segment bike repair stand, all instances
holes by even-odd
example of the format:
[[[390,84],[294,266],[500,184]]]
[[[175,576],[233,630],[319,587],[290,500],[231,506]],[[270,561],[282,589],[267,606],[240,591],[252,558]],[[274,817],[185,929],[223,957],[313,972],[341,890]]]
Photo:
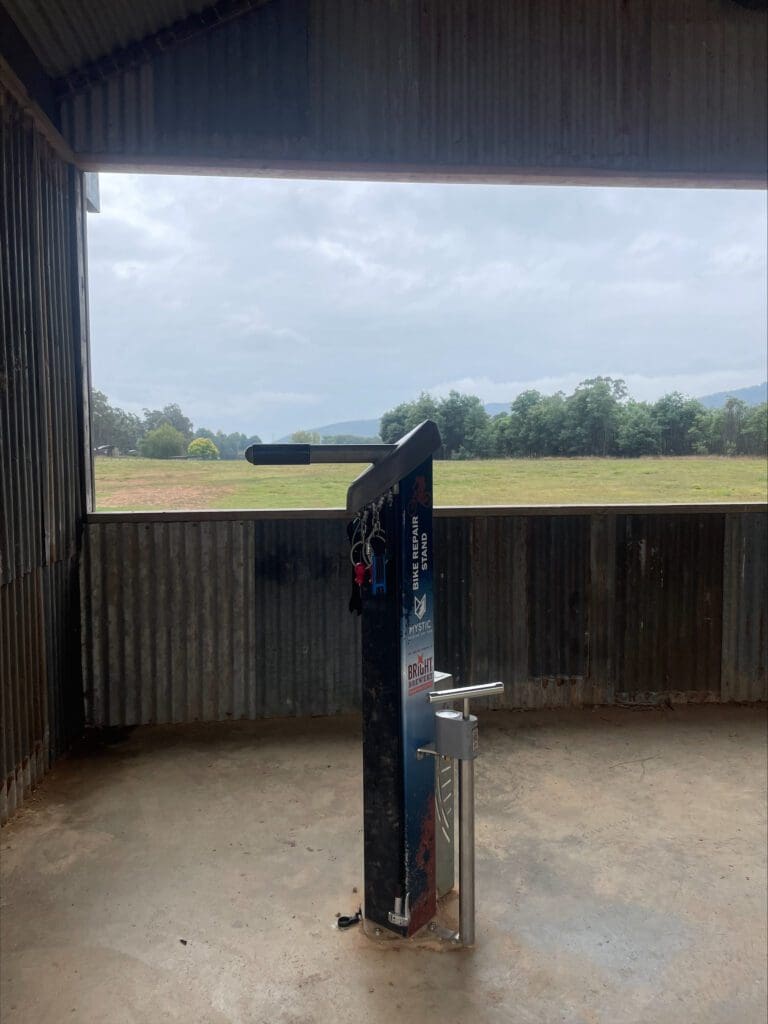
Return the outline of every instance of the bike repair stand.
[[[427,925],[435,934],[462,945],[474,944],[474,759],[477,755],[477,719],[469,713],[469,699],[502,693],[502,682],[451,689],[451,675],[434,671],[434,625],[432,497],[432,458],[442,443],[436,424],[427,420],[393,445],[253,445],[245,454],[253,465],[368,462],[372,464],[348,487],[347,510],[353,517],[348,529],[354,578],[349,610],[361,613],[364,823],[364,923],[369,934],[411,937]],[[459,933],[444,931],[435,920],[438,898],[454,888],[453,760],[459,760]],[[433,705],[462,699],[464,712],[434,711]]]

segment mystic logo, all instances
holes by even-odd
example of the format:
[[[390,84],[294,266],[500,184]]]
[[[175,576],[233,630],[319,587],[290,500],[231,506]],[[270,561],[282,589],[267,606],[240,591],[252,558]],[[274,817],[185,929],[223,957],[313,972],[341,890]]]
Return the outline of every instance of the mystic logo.
[[[420,598],[416,596],[414,598],[414,613],[417,619],[421,621],[426,613],[427,605],[427,595],[425,594]]]
[[[432,633],[432,619],[424,619],[407,627],[407,638],[412,638],[430,634]]]

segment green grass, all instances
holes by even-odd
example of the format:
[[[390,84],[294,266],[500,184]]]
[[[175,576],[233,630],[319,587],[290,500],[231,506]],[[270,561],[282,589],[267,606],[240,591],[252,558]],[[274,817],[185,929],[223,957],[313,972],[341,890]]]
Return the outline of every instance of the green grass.
[[[767,460],[759,458],[693,457],[689,458],[497,460],[435,463],[434,499],[437,505],[677,503],[764,501],[768,498]],[[359,470],[355,466],[253,467],[245,462],[208,462],[97,458],[95,465],[97,511],[126,510],[344,507],[347,486]]]

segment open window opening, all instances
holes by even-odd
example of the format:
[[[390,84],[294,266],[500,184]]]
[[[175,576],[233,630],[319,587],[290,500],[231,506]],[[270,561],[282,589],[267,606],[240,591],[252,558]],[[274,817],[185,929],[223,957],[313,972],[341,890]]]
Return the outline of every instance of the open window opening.
[[[116,175],[100,175],[100,212],[88,217],[96,510],[342,507],[349,474],[341,466],[251,468],[242,456],[249,444],[264,442],[358,443],[395,440],[422,419],[436,419],[445,444],[436,468],[436,500],[443,505],[481,505],[705,502],[763,500],[766,496],[766,195],[760,191],[478,185]]]

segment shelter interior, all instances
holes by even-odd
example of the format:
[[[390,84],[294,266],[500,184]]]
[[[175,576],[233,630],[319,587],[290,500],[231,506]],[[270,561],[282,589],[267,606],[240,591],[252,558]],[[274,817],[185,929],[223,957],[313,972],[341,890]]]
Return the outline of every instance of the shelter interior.
[[[477,510],[436,519],[445,561],[438,595],[447,610],[437,656],[458,681],[507,680],[506,709],[487,713],[488,752],[478,780],[480,943],[475,951],[442,957],[428,947],[387,949],[332,929],[335,911],[348,912],[359,880],[359,773],[355,719],[312,717],[356,711],[360,636],[332,611],[348,580],[328,574],[345,543],[338,515],[239,514],[96,515],[92,506],[85,174],[108,170],[440,180],[765,188],[768,168],[768,13],[762,0],[578,0],[418,0],[140,0],[130,3],[0,0],[0,119],[3,366],[0,382],[0,665],[3,829],[2,1014],[8,1022],[76,1020],[324,1021],[352,1016],[500,1020],[756,1022],[765,1018],[765,745],[763,710],[728,706],[767,698],[766,506]],[[305,646],[290,640],[296,588],[269,571],[268,544],[287,552],[312,604]],[[506,566],[498,592],[485,587],[487,562]],[[183,555],[201,570],[190,588]],[[150,609],[161,609],[162,645]]]

